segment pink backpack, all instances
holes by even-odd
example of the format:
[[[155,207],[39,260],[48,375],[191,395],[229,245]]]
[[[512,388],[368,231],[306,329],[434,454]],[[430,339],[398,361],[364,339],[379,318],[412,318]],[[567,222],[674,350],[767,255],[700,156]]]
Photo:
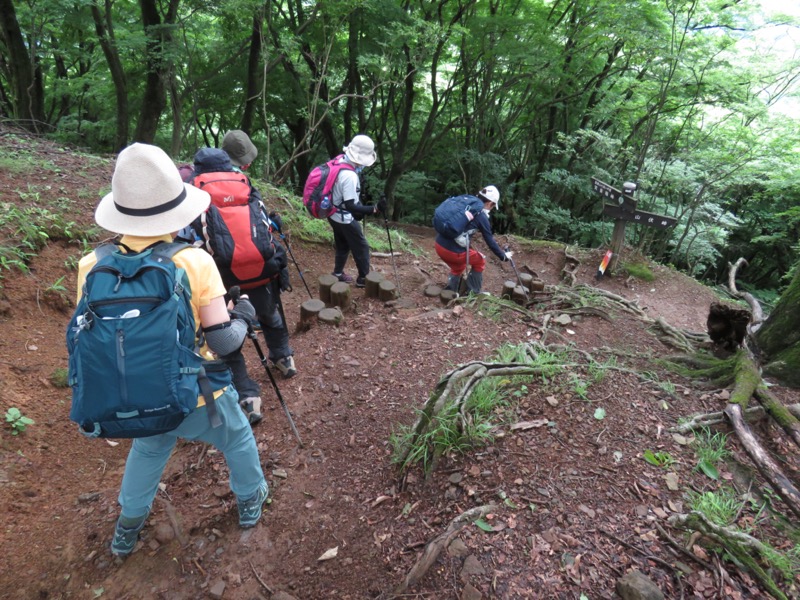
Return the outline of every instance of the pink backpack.
[[[309,174],[305,183],[303,195],[303,203],[310,214],[315,218],[325,219],[335,213],[337,209],[333,204],[331,197],[331,192],[340,171],[344,169],[355,170],[354,166],[343,160],[344,155],[340,155],[325,163],[314,167]]]

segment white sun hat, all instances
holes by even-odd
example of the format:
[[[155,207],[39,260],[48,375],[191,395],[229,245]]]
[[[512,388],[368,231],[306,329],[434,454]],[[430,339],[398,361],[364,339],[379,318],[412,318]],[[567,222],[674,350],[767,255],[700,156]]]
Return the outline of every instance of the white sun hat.
[[[352,163],[366,167],[372,166],[378,157],[375,151],[375,145],[372,139],[368,135],[359,134],[354,137],[348,146],[344,146],[343,150],[348,159]]]
[[[95,219],[98,225],[114,233],[142,236],[156,236],[178,231],[207,209],[210,202],[210,194],[183,182],[175,164],[161,148],[147,144],[135,143],[119,152],[112,180],[111,192],[102,198],[95,211]]]

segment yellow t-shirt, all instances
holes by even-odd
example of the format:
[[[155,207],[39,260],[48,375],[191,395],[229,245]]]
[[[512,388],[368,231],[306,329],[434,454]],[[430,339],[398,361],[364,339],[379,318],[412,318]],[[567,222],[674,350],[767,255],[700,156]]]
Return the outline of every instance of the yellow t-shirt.
[[[186,248],[172,257],[176,266],[185,270],[189,282],[191,293],[191,305],[196,328],[200,326],[199,310],[201,306],[208,306],[213,299],[224,295],[226,291],[220,275],[211,255],[199,248]],[[162,236],[144,237],[126,235],[119,241],[134,251],[140,251],[158,241],[172,242],[172,236],[167,234]],[[81,298],[86,277],[97,261],[96,253],[92,252],[79,260],[77,287],[77,301]],[[205,343],[200,350],[200,354],[209,360],[215,358]],[[198,399],[198,406],[202,406],[205,402],[202,396]],[[219,396],[223,391],[217,391],[215,397]]]

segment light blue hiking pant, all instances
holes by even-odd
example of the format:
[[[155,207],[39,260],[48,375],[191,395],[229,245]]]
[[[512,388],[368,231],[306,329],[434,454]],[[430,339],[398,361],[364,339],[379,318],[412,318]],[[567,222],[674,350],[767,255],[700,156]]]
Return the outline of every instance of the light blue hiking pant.
[[[211,427],[205,406],[199,407],[186,417],[179,427],[172,431],[158,435],[134,440],[127,459],[118,500],[122,508],[121,513],[122,517],[134,519],[142,517],[148,513],[155,497],[162,474],[178,438],[202,441],[211,444],[223,453],[230,472],[230,488],[239,499],[247,499],[253,496],[265,479],[260,462],[256,443],[250,424],[238,404],[238,394],[230,385],[216,401],[217,411],[223,424],[216,428]]]

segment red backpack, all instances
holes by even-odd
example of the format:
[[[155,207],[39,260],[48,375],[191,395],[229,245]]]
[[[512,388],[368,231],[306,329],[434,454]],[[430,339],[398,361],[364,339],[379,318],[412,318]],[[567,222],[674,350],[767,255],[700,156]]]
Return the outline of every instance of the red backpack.
[[[193,185],[211,194],[211,203],[207,211],[201,215],[201,228],[206,250],[213,256],[226,286],[238,285],[243,289],[250,289],[261,286],[274,278],[280,268],[274,259],[275,247],[263,202],[250,201],[251,186],[248,177],[239,171],[202,173],[194,178]]]
[[[337,212],[337,208],[333,204],[331,197],[331,192],[340,171],[344,169],[355,170],[354,166],[343,160],[344,155],[339,155],[333,159],[312,169],[308,176],[304,186],[303,199],[304,206],[313,217],[322,219],[328,217]]]

